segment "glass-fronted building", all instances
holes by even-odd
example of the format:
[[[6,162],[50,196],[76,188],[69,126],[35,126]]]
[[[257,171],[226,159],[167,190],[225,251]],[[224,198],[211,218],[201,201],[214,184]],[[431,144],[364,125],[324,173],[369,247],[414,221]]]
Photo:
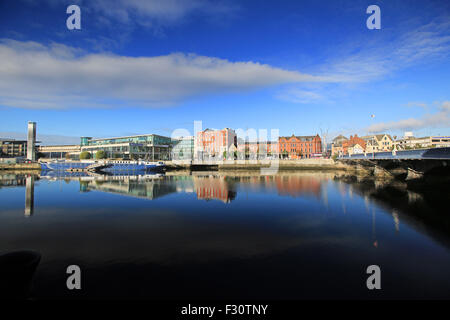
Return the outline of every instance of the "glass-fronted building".
[[[173,139],[172,158],[172,160],[193,160],[194,152],[194,137],[190,136],[191,137],[182,137],[177,139]]]
[[[170,160],[172,147],[173,143],[172,138],[153,134],[149,134],[147,135],[126,136],[124,137],[106,138],[94,139],[90,137],[81,137],[81,152],[88,151],[94,157],[96,152],[100,150],[105,151],[107,158],[134,160],[140,159],[152,161],[161,160]]]

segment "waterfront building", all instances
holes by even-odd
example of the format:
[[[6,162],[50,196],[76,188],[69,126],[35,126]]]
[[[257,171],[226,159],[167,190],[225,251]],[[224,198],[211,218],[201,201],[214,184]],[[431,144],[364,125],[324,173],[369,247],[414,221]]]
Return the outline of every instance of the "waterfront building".
[[[81,137],[81,152],[88,151],[93,157],[98,150],[104,150],[108,158],[125,159],[143,159],[151,161],[158,160],[169,160],[171,156],[171,152],[173,141],[170,137],[168,137],[152,134],[147,134],[143,135],[139,135],[119,137],[94,139],[90,137]]]
[[[332,140],[331,147],[331,155],[343,155],[343,142],[348,141],[348,138],[342,135],[339,135]]]
[[[225,156],[232,153],[231,146],[237,147],[237,136],[234,130],[229,128],[225,128],[221,130],[206,129],[203,131],[197,132],[195,142],[194,151],[195,155],[195,159],[201,160],[204,159],[218,158],[222,159]]]
[[[395,141],[394,143],[398,151],[399,150],[419,149],[421,148],[444,147],[450,147],[450,136],[436,136],[418,137],[414,137],[411,132],[407,132],[403,138]]]
[[[182,137],[174,139],[173,140],[172,157],[171,155],[172,160],[193,160],[194,152],[194,146],[195,140],[193,136],[190,136],[186,137]]]
[[[356,134],[355,135],[351,135],[349,139],[342,142],[342,154],[347,155],[358,154],[362,153],[367,152],[367,142]]]
[[[354,143],[350,145],[347,150],[348,155],[357,154],[362,154],[366,151],[365,150],[364,146],[358,143]]]
[[[366,152],[368,153],[381,152],[392,151],[394,144],[394,139],[388,134],[377,134],[379,135],[375,135],[365,136],[361,138],[367,143]]]
[[[37,149],[38,153],[41,158],[55,159],[68,159],[66,158],[75,159],[79,159],[79,154],[81,153],[81,149],[80,145],[53,145],[49,146],[38,146]]]
[[[28,124],[28,129],[27,148],[27,160],[34,161],[36,160],[36,122],[29,121]]]
[[[297,159],[306,158],[311,158],[316,156],[322,153],[322,144],[320,136],[318,134],[315,136],[297,136],[293,135],[289,137],[279,137],[278,144],[278,152],[281,158]]]
[[[274,156],[278,156],[278,143],[270,141],[262,142],[257,141],[255,142],[243,141],[245,142],[238,143],[237,150],[237,157],[240,159],[260,159]]]
[[[26,154],[27,146],[27,142],[26,140],[4,139],[0,139],[0,157],[24,157]]]

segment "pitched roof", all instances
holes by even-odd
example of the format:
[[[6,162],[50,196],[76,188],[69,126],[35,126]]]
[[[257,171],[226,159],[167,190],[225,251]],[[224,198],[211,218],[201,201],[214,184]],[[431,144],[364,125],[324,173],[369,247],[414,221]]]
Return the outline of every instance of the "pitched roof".
[[[340,135],[334,138],[333,141],[334,143],[334,141],[343,140],[347,140],[349,139],[341,134]]]

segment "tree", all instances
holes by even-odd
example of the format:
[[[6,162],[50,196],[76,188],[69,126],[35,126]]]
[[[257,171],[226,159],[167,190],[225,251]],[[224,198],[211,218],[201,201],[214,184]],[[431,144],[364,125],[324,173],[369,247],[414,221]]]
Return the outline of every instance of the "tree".
[[[91,159],[91,153],[87,151],[84,151],[80,153],[80,159]]]
[[[223,159],[226,159],[227,153],[226,151],[223,151]]]
[[[103,150],[98,150],[95,155],[95,158],[98,159],[106,159],[107,157],[106,152]]]

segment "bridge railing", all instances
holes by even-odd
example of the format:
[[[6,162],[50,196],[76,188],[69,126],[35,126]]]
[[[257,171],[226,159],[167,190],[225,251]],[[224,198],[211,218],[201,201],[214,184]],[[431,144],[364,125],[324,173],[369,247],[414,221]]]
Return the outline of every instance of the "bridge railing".
[[[405,150],[393,152],[381,152],[361,154],[354,154],[350,156],[349,155],[338,157],[338,159],[364,159],[368,160],[373,159],[450,159],[450,147],[445,147],[443,148],[436,148],[413,150]]]

